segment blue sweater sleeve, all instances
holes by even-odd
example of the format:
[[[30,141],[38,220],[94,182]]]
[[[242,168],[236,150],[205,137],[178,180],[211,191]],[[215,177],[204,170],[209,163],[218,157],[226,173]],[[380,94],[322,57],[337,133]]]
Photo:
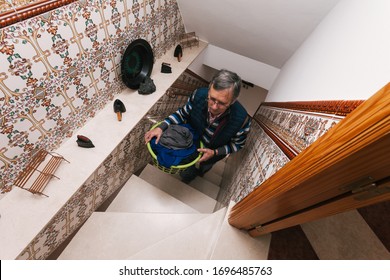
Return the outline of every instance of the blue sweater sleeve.
[[[188,99],[187,103],[165,119],[164,120],[159,126],[163,131],[171,124],[181,124],[185,123],[188,119],[190,114],[193,107],[192,105],[196,92],[195,90]]]

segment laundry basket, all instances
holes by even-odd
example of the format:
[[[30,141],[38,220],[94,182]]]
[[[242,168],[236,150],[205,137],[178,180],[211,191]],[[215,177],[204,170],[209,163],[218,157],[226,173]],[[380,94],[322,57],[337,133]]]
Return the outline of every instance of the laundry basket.
[[[189,163],[181,165],[172,166],[168,168],[158,163],[157,156],[154,152],[151,147],[150,142],[148,142],[147,145],[148,150],[152,157],[153,163],[156,167],[166,173],[173,174],[177,174],[183,171],[189,167],[196,164],[202,156],[202,153],[199,153],[199,154],[194,160]],[[161,122],[159,122],[152,126],[151,130],[157,127]],[[203,148],[204,146],[202,142],[203,141],[199,141],[199,148]]]

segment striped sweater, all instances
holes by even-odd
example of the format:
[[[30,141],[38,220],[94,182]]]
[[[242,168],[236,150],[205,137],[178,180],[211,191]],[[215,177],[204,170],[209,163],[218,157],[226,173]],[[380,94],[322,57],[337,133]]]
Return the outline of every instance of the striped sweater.
[[[207,100],[208,92],[207,88],[202,88],[195,91],[189,98],[186,104],[168,117],[159,126],[163,131],[171,124],[175,124],[190,123],[198,132],[201,136],[201,140],[207,148],[216,149],[218,150],[218,155],[226,155],[237,151],[244,147],[247,136],[250,130],[251,120],[248,116],[245,110],[238,101],[237,101],[220,116],[211,123],[208,122]],[[232,127],[236,127],[233,133],[228,129]],[[227,137],[226,131],[230,132],[229,137]]]

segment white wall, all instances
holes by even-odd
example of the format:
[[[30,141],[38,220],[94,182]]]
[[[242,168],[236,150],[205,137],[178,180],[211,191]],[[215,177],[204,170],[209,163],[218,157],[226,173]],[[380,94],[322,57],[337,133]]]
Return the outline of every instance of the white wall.
[[[212,45],[209,45],[206,50],[203,60],[203,63],[206,65],[216,69],[220,69],[224,68],[236,72],[243,79],[247,81],[257,85],[263,88],[268,90],[271,86],[275,80],[279,73],[280,69],[274,67],[249,58],[243,56],[226,50]]]
[[[204,59],[206,52],[206,50],[205,50],[190,64],[191,65],[187,68],[203,78],[204,79],[208,81],[210,81],[217,70],[208,66],[204,64]],[[186,49],[183,50],[183,55],[185,55]]]
[[[267,96],[266,101],[293,101],[316,100],[348,100],[367,99],[390,81],[390,0],[342,0],[328,15],[282,68],[280,73]]]
[[[247,87],[249,88],[242,87],[238,100],[245,108],[250,116],[253,116],[262,102],[265,100],[268,92],[267,90],[256,86],[252,87]]]
[[[209,50],[210,46],[206,49],[207,50],[202,52],[188,68],[192,71],[208,81],[210,81],[215,73],[221,68],[225,68],[238,73],[244,81],[248,77],[239,72],[240,68],[238,65],[243,64],[245,65],[245,61],[234,65],[230,63],[225,62],[230,59],[238,55],[231,53],[219,48],[215,49],[217,47],[212,47],[214,49],[212,52],[218,51],[218,56],[214,53],[211,57],[217,57],[228,54],[228,56],[224,57],[223,61],[225,61],[224,63],[219,63],[217,59],[213,60],[214,62],[210,63],[210,56]],[[255,85],[254,87],[247,87],[249,88],[242,87],[239,98],[240,103],[245,107],[249,115],[252,117],[262,102],[264,102],[268,92],[266,89],[259,87]],[[278,69],[272,78],[269,82],[272,83],[276,76],[279,71]],[[214,65],[216,68],[208,66],[210,64]],[[185,48],[182,55],[185,56]],[[209,58],[205,59],[207,55]],[[271,68],[272,70],[275,68]]]

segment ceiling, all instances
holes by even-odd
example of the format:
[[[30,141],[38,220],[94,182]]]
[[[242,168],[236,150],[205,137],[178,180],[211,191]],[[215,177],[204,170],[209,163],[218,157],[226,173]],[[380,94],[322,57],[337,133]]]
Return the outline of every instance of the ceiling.
[[[187,32],[195,31],[201,40],[218,47],[280,69],[328,13],[340,0],[222,0],[194,1],[190,0],[177,0]]]

